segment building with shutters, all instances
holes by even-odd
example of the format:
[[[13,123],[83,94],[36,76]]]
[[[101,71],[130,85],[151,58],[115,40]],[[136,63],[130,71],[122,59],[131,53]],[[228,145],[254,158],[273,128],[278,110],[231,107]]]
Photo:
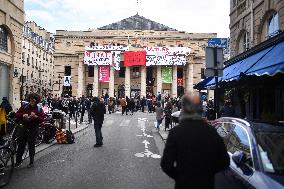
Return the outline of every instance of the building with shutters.
[[[24,0],[0,0],[0,5],[1,3],[0,10],[0,100],[2,100],[2,97],[8,97],[10,102],[13,104],[19,101],[20,98],[19,93],[19,78],[14,76],[14,66],[20,64],[21,64],[21,56],[22,30],[24,23]]]
[[[87,31],[73,31],[57,30],[55,35],[54,74],[54,79],[53,94],[56,95],[68,94],[74,96],[99,96],[107,93],[111,96],[144,96],[155,95],[159,93],[174,96],[179,96],[188,91],[193,91],[193,86],[201,80],[205,61],[205,47],[207,46],[208,38],[217,37],[217,33],[190,33],[183,31],[178,31],[174,29],[158,23],[137,14],[118,22],[96,29],[90,29]],[[125,52],[129,51],[138,53],[154,47],[162,49],[191,49],[189,54],[173,54],[173,63],[177,59],[183,59],[184,63],[177,65],[174,63],[167,65],[163,64],[162,61],[156,61],[155,65],[145,65],[125,66]],[[85,64],[84,60],[86,53],[91,53],[111,53],[108,58],[113,60],[112,64],[108,67]],[[102,73],[108,74],[108,82],[100,80]],[[71,85],[64,86],[64,82],[71,76]],[[115,51],[114,49],[121,49]]]
[[[19,64],[15,64],[14,70],[20,74],[24,76],[24,84],[23,91],[19,90],[20,95],[24,100],[29,93],[33,92],[38,94],[41,96],[45,96],[52,92],[53,77],[54,61],[53,55],[54,51],[54,39],[51,33],[47,31],[43,28],[39,26],[34,22],[26,22],[23,28],[22,49],[22,60]]]

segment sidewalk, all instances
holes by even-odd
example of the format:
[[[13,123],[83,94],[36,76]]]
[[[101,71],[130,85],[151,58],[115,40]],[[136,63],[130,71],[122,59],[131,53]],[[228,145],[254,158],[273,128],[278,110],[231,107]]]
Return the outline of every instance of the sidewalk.
[[[165,126],[162,124],[161,123],[160,130],[159,132],[158,130],[159,135],[160,135],[164,142],[166,142],[169,132],[168,128],[165,132]]]
[[[70,129],[75,136],[75,143],[76,141],[76,134],[79,133],[79,132],[84,130],[88,127],[87,116],[84,116],[84,120],[82,124],[79,124],[79,119],[78,122],[77,127],[76,129],[76,124],[74,119],[71,119],[70,124],[71,122],[70,126]],[[42,143],[40,146],[36,147],[36,153],[38,153],[58,143],[57,142],[55,139],[52,143],[48,144]],[[67,131],[69,128],[69,124],[68,117],[67,115],[66,127]],[[27,155],[26,159],[28,157]]]

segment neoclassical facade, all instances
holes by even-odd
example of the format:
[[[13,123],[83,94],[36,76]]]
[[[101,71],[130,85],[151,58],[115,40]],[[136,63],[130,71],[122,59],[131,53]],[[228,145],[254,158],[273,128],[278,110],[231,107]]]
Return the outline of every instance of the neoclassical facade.
[[[34,92],[42,96],[45,96],[52,92],[52,88],[54,63],[53,52],[54,54],[54,39],[51,33],[47,31],[43,28],[39,26],[34,22],[26,22],[23,28],[22,51],[22,60],[20,64],[15,64],[15,71],[24,76],[25,80],[23,90],[18,92],[24,99],[30,92]]]
[[[112,24],[96,29],[91,29],[87,31],[69,31],[57,30],[55,36],[54,73],[53,94],[58,95],[67,94],[75,96],[98,96],[107,93],[111,96],[132,96],[136,95],[145,96],[158,93],[167,94],[174,96],[178,96],[187,91],[193,91],[193,86],[201,80],[203,70],[205,61],[205,49],[209,38],[218,36],[214,33],[190,33],[173,29],[145,18],[137,14],[133,16]],[[92,66],[84,64],[85,49],[90,46],[99,47],[123,47],[133,52],[142,52],[145,48],[158,47],[170,48],[179,47],[186,47],[192,50],[186,58],[186,62],[184,65],[162,66],[158,65],[146,66],[125,66],[124,57],[124,51],[120,55],[120,70],[116,69],[112,66],[109,67],[109,82],[100,82],[98,78],[100,73],[98,66]],[[162,77],[162,73],[165,67],[171,67],[171,82],[163,82]],[[64,76],[71,76],[71,86],[63,86]]]
[[[234,57],[255,46],[278,34],[279,33],[284,30],[284,0],[231,0],[230,7],[230,26],[231,48],[231,57]]]
[[[22,30],[24,23],[24,0],[0,0],[0,61],[0,101],[4,97],[8,97],[11,103],[14,105],[19,102],[20,98],[19,89],[19,78],[14,76],[14,66],[21,63],[21,58],[22,50],[21,46],[22,42]]]

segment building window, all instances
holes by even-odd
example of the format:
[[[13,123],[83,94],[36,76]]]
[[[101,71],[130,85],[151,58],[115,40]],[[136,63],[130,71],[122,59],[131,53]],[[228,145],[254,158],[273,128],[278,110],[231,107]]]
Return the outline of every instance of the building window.
[[[22,62],[24,65],[25,61],[25,54],[26,53],[22,52]]]
[[[275,36],[278,33],[279,29],[279,17],[278,13],[274,13],[270,18],[268,21],[268,25],[267,28],[268,26],[267,32],[268,30],[268,36],[271,37]]]
[[[201,68],[201,79],[205,79],[206,78],[205,73],[205,69],[203,68]]]
[[[0,26],[0,50],[2,51],[6,51],[7,53],[8,49],[8,33],[6,29],[2,26]]]
[[[248,50],[249,48],[249,42],[250,44],[249,37],[249,32],[245,32],[244,34],[243,41],[244,51]]]
[[[29,59],[30,61],[30,55],[28,53],[27,60],[27,65],[29,65],[30,64]]]
[[[65,68],[64,75],[67,76],[71,76],[71,66],[65,66]]]
[[[126,71],[125,67],[121,67],[119,71],[119,77],[121,78],[125,78],[125,69]]]
[[[94,66],[88,66],[88,77],[94,77]]]
[[[133,67],[132,70],[132,74],[133,78],[137,78],[140,77],[140,68],[138,67]]]

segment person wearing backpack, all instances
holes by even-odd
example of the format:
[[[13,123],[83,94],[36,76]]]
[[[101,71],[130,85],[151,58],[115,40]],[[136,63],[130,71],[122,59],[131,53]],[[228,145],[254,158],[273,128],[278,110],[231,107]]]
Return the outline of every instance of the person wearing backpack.
[[[28,166],[30,168],[34,166],[35,146],[35,141],[38,133],[39,125],[39,124],[43,122],[44,118],[44,113],[43,109],[37,104],[41,101],[38,95],[34,93],[33,93],[28,96],[29,104],[24,105],[18,110],[16,114],[16,118],[21,122],[22,122],[23,126],[19,135],[18,147],[16,155],[16,162],[15,167],[19,167],[22,163],[22,156],[25,150],[26,144],[28,143],[30,162]]]
[[[1,146],[4,142],[4,139],[3,138],[6,133],[7,128],[6,127],[7,120],[7,116],[12,110],[12,108],[7,98],[8,97],[3,97],[2,100],[2,102],[0,106],[0,144]]]
[[[96,145],[95,143],[94,147],[101,147],[103,144],[103,138],[101,130],[104,119],[104,114],[106,114],[106,109],[104,103],[105,102],[101,102],[98,97],[94,97],[94,101],[91,108],[91,114],[93,118],[94,122],[94,126],[96,135]]]

